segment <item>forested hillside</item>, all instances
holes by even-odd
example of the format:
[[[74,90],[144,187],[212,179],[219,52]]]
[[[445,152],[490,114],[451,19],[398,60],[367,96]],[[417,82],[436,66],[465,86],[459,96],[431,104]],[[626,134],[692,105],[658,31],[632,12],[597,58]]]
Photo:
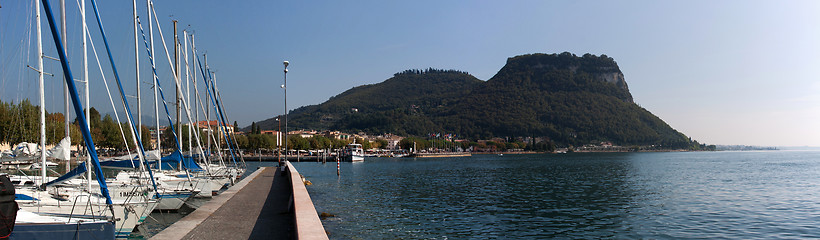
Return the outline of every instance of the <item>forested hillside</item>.
[[[294,129],[330,129],[364,131],[377,133],[390,132],[404,135],[408,134],[413,135],[423,134],[436,129],[443,131],[429,117],[438,115],[446,107],[455,104],[473,88],[484,82],[464,72],[452,70],[440,70],[431,68],[426,70],[409,70],[398,73],[381,83],[355,87],[331,98],[323,104],[307,106],[293,110],[289,116],[289,125]],[[258,123],[262,129],[277,129],[277,122],[272,118]]]
[[[658,117],[634,103],[623,75],[614,59],[604,55],[598,56],[587,54],[580,57],[567,52],[559,54],[530,54],[509,58],[505,66],[489,81],[482,81],[464,72],[452,70],[408,70],[397,74],[381,83],[356,87],[342,93],[319,105],[300,107],[289,114],[289,129],[339,130],[353,132],[383,133],[388,132],[403,135],[425,136],[430,133],[446,132],[472,139],[486,139],[494,137],[531,137],[549,139],[559,145],[576,145],[606,141],[621,145],[660,145],[666,148],[688,148],[692,143],[685,135],[675,130]],[[259,123],[263,129],[276,129],[276,123],[272,118]]]

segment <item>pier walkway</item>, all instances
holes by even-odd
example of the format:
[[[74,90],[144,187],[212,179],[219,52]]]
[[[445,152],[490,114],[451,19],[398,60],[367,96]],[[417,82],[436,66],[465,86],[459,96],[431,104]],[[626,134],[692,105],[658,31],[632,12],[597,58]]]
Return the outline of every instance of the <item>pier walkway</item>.
[[[286,170],[284,175],[279,167],[266,167],[257,170],[247,177],[221,194],[215,197],[196,210],[150,239],[297,239],[297,228],[298,220],[294,212],[293,189],[300,187],[305,189],[300,177],[292,186],[292,180],[291,171]],[[312,215],[319,219],[314,209]],[[320,232],[324,234],[323,227]],[[298,172],[293,171],[298,177]]]

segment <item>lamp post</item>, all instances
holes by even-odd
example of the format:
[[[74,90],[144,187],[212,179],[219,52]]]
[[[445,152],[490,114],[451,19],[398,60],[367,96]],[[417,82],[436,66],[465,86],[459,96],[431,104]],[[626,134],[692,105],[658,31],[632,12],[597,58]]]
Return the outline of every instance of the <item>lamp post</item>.
[[[286,162],[289,151],[288,148],[288,141],[287,137],[288,133],[287,122],[288,117],[287,104],[287,76],[288,70],[287,68],[289,64],[288,60],[283,62],[284,68],[284,84],[280,86],[284,89],[284,108],[285,113],[284,126],[284,135],[285,157]]]
[[[278,126],[277,131],[276,141],[277,157],[278,162],[279,166],[283,166],[281,164],[281,125],[280,120],[278,117],[274,119],[276,120]]]

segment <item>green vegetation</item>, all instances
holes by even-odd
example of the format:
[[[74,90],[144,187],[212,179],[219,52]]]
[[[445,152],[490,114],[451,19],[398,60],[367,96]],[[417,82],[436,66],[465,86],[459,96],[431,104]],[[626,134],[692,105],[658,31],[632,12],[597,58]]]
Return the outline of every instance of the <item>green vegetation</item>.
[[[481,85],[482,81],[466,73],[453,70],[448,70],[426,69],[428,70],[409,70],[396,74],[391,78],[381,83],[356,87],[331,98],[323,104],[302,107],[294,110],[290,113],[288,121],[291,128],[316,129],[334,129],[359,130],[369,132],[391,132],[403,135],[419,135],[428,133],[430,129],[440,129],[429,117],[454,104],[476,86]],[[255,124],[263,129],[277,129],[275,117]]]
[[[634,103],[623,76],[615,60],[605,55],[598,56],[587,54],[580,57],[567,52],[559,54],[530,54],[509,58],[506,65],[492,78],[485,82],[463,72],[452,70],[408,70],[397,74],[381,83],[356,87],[342,93],[321,104],[302,107],[292,111],[289,116],[290,129],[338,130],[351,132],[392,133],[407,136],[422,136],[437,132],[451,132],[471,140],[488,139],[495,137],[529,137],[547,140],[529,144],[531,149],[551,149],[557,146],[578,146],[591,143],[609,142],[622,146],[653,146],[663,149],[685,149],[706,147],[691,140],[645,109]],[[251,128],[276,129],[276,123],[272,118],[255,124]]]
[[[288,149],[299,150],[339,148],[353,142],[342,140],[329,138],[319,135],[304,138],[298,135],[290,135],[288,138]],[[260,149],[272,150],[276,149],[276,136],[268,134],[247,134],[245,135],[236,135],[236,139],[238,144],[241,149],[255,150]],[[362,145],[367,148],[371,147],[370,143],[361,139],[357,139],[356,142],[358,143],[367,142]]]
[[[181,136],[178,136],[181,143],[181,147],[183,151],[187,151],[189,148],[189,138],[191,138],[192,149],[198,148],[195,136],[189,136],[188,129],[188,124],[184,124],[180,127],[179,125],[174,124],[174,128],[177,132],[181,131]],[[164,149],[176,149],[176,145],[173,134],[170,127],[161,133],[163,139],[161,143],[163,148]],[[197,133],[191,132],[191,135],[195,134],[199,134],[199,136],[203,142],[201,143],[203,148],[207,148],[204,143],[207,141],[206,137],[208,137],[207,132],[201,130]],[[223,136],[214,135],[214,138],[219,139],[221,144],[226,144]],[[196,132],[196,128],[194,125],[191,130]],[[143,130],[143,136],[145,131]]]
[[[32,105],[28,100],[24,100],[16,104],[12,102],[8,103],[0,101],[0,142],[10,144],[16,144],[21,142],[40,143],[39,112],[39,106]],[[91,133],[97,147],[101,148],[124,149],[125,145],[120,131],[118,125],[121,125],[129,142],[129,148],[135,148],[131,142],[131,132],[130,127],[126,124],[116,123],[111,116],[107,114],[102,118],[100,114],[95,108],[91,108],[89,114],[91,129]],[[64,138],[65,133],[64,115],[61,113],[50,113],[46,112],[46,140],[47,144],[55,144]],[[76,118],[73,124],[69,124],[72,145],[82,144],[83,139],[79,130]],[[144,147],[150,147],[150,133],[148,127],[142,126],[142,139]]]

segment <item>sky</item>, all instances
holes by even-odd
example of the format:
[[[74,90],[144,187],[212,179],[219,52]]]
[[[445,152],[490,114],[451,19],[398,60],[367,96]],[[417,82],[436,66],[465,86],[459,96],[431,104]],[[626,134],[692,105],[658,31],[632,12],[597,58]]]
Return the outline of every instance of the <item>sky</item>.
[[[173,40],[172,20],[178,20],[180,35],[183,28],[194,33],[198,54],[207,53],[209,66],[216,71],[217,84],[230,120],[246,126],[284,112],[284,77],[282,61],[289,60],[287,110],[320,103],[355,86],[378,83],[403,70],[429,67],[465,71],[483,80],[488,80],[513,56],[531,53],[605,54],[615,59],[624,75],[636,103],[658,116],[679,131],[702,143],[774,146],[820,146],[820,78],[816,71],[820,65],[820,2],[814,1],[281,1],[259,0],[233,1],[201,0],[176,0],[153,3],[167,44]],[[37,66],[32,1],[15,0],[0,3],[0,99],[7,101],[31,98],[37,103],[37,74],[26,65]],[[99,1],[98,7],[120,77],[128,95],[136,95],[132,1]],[[76,78],[82,78],[81,29],[77,0],[67,0],[68,55]],[[149,84],[151,71],[145,48],[141,39],[139,44],[143,121],[153,121],[153,92]],[[104,114],[113,112],[92,51],[89,55],[89,73],[92,105]],[[46,106],[49,111],[61,111],[61,74],[57,61],[45,60],[45,70],[56,75],[46,77]],[[119,96],[89,1],[87,23],[115,100]],[[171,70],[156,31],[155,48],[159,78],[168,98],[173,94]],[[57,56],[48,25],[43,15],[43,45],[46,56]],[[148,32],[145,0],[138,0],[138,11],[144,30]]]

